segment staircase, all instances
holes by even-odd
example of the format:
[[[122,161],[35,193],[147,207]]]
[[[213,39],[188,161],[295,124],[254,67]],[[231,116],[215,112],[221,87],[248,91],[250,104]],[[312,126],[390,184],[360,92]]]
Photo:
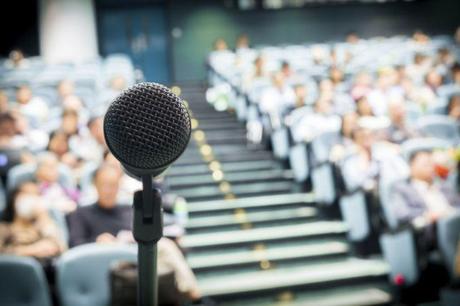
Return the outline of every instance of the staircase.
[[[352,256],[346,238],[347,229],[340,220],[322,220],[315,206],[313,194],[305,192],[292,179],[292,172],[283,168],[268,151],[251,149],[246,145],[244,125],[228,112],[217,112],[205,102],[205,88],[198,86],[182,86],[182,96],[188,103],[193,114],[192,127],[192,139],[185,153],[168,171],[167,178],[171,191],[186,198],[189,203],[189,222],[187,226],[187,235],[180,241],[187,254],[187,260],[196,274],[202,293],[211,297],[223,305],[281,305],[285,306],[304,305],[327,306],[388,305],[392,302],[387,283],[388,266],[379,258],[360,259]]]

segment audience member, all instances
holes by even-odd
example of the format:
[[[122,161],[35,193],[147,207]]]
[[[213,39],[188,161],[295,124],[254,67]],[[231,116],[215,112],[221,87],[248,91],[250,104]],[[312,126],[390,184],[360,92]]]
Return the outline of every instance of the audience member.
[[[48,118],[48,113],[49,113],[47,104],[41,99],[33,96],[30,88],[26,85],[22,85],[17,89],[16,94],[16,101],[14,107],[21,113],[28,118],[30,125],[34,128],[39,128],[43,126]]]
[[[4,216],[5,222],[0,223],[0,253],[6,253],[24,256],[30,256],[43,259],[57,256],[66,249],[65,243],[57,226],[49,215],[43,200],[40,196],[38,187],[35,183],[29,182],[25,182],[12,192],[8,206]]]
[[[75,212],[69,215],[70,243],[73,246],[88,243],[133,243],[134,241],[131,231],[132,229],[132,208],[127,206],[117,205],[117,196],[121,181],[121,173],[120,169],[106,164],[97,170],[93,180],[96,187],[98,195],[98,202],[92,205],[78,208]],[[201,299],[201,295],[194,275],[188,266],[183,256],[177,246],[172,242],[166,238],[162,238],[158,243],[158,269],[159,273],[163,273],[174,272],[178,290],[182,294],[189,300],[195,301]]]
[[[391,122],[390,126],[386,129],[385,134],[385,138],[389,141],[396,144],[400,144],[406,140],[417,135],[406,123],[406,110],[404,102],[401,98],[396,98],[389,102],[388,110],[389,116]]]
[[[59,179],[60,174],[59,171],[59,161],[53,153],[44,153],[39,158],[36,173],[36,177],[40,192],[48,208],[52,208],[65,213],[68,213],[76,209],[78,199],[79,195],[78,191],[67,186],[62,185]]]
[[[392,203],[398,219],[401,223],[409,222],[414,224],[417,227],[422,227],[426,225],[432,224],[442,217],[452,213],[460,206],[460,199],[457,193],[447,185],[439,185],[436,181],[435,165],[433,161],[432,153],[427,151],[417,151],[410,158],[410,179],[403,183],[395,185],[392,195]]]

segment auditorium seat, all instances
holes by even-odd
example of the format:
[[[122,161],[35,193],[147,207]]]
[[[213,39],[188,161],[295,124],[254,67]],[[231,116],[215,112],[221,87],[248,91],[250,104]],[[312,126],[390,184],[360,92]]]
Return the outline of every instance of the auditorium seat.
[[[452,119],[447,116],[439,115],[429,115],[419,119],[417,123],[417,128],[424,136],[429,137],[434,137],[440,139],[450,140],[453,144],[457,144],[460,140],[459,123]]]
[[[61,306],[107,306],[110,302],[110,285],[109,273],[111,265],[118,261],[123,260],[136,261],[137,252],[134,246],[118,245],[105,245],[89,244],[76,247],[63,254],[59,259],[56,266],[57,272],[56,280],[59,300]]]
[[[52,306],[49,288],[43,269],[39,262],[32,258],[15,256],[2,254],[0,257],[0,273],[2,280],[0,283],[0,305],[11,306]]]
[[[437,239],[442,256],[450,275],[452,284],[460,285],[460,278],[455,271],[456,260],[457,252],[457,243],[459,238],[460,228],[460,213],[455,214],[439,220],[437,226]]]

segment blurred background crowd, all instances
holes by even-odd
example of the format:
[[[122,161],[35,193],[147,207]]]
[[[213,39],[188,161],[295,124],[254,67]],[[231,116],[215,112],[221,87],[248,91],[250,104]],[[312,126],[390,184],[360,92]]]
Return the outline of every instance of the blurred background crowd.
[[[274,155],[293,171],[295,180],[314,193],[316,202],[328,216],[340,216],[349,228],[348,238],[357,253],[363,256],[382,253],[389,263],[394,284],[409,285],[418,281],[431,258],[433,252],[443,252],[445,260],[442,264],[449,272],[452,283],[458,284],[460,253],[458,220],[460,211],[460,181],[458,176],[460,155],[460,28],[450,36],[430,36],[419,30],[411,36],[378,37],[363,40],[357,33],[350,32],[342,42],[275,46],[251,47],[248,35],[240,35],[232,51],[223,39],[218,39],[209,58],[209,79],[212,86],[207,92],[207,100],[218,110],[225,110],[235,113],[238,118],[246,123],[248,141],[254,146],[272,149]],[[430,276],[433,285],[437,276]]]

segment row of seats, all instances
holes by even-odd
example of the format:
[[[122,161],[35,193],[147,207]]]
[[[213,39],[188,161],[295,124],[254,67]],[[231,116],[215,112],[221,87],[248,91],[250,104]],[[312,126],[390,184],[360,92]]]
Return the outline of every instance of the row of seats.
[[[123,261],[136,262],[137,252],[135,248],[126,246],[88,244],[71,249],[56,260],[56,283],[59,305],[64,306],[105,306],[110,304],[110,290],[109,281],[111,268],[118,262]],[[53,305],[51,293],[42,265],[34,258],[3,255],[0,258],[0,273],[5,281],[0,282],[0,290],[1,294],[0,303],[6,305],[49,306]]]

